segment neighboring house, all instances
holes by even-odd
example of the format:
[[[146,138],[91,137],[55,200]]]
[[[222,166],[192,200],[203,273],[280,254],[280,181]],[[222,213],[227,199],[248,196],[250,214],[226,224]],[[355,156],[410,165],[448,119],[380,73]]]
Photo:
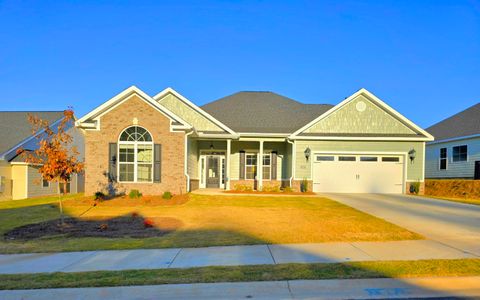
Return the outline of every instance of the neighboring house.
[[[428,128],[427,131],[435,137],[435,141],[427,143],[426,166],[426,178],[453,178],[480,179],[480,103],[471,107],[444,120]]]
[[[58,194],[58,184],[54,182],[50,182],[43,180],[41,175],[38,171],[38,166],[25,163],[21,155],[16,154],[18,149],[31,150],[38,148],[38,141],[32,134],[32,126],[28,120],[28,114],[35,115],[53,125],[58,124],[63,117],[63,111],[48,111],[10,112],[4,111],[0,113],[0,200],[15,199],[13,200],[56,194]],[[83,135],[80,130],[71,125],[67,132],[73,136],[73,145],[77,147],[83,160],[84,146]],[[74,193],[83,192],[84,188],[83,174],[79,176],[74,176],[71,181],[67,186],[67,192]]]
[[[85,130],[86,164],[86,194],[104,191],[127,194],[131,189],[137,189],[146,194],[158,194],[168,191],[176,194],[201,188],[214,188],[231,189],[248,186],[261,190],[273,186],[290,186],[298,190],[303,179],[308,181],[309,189],[318,192],[358,192],[405,193],[413,182],[424,182],[424,158],[425,142],[433,140],[432,136],[408,120],[365,89],[361,89],[337,105],[303,104],[271,92],[240,92],[199,107],[169,87],[152,98],[136,87],[130,87],[98,107],[77,121],[77,126]]]

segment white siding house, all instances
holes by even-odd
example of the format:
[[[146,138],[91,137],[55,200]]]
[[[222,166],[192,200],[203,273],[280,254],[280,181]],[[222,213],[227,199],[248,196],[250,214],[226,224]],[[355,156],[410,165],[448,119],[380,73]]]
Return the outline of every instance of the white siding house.
[[[451,178],[480,179],[480,103],[461,112],[434,125],[426,129],[435,137],[435,141],[427,143],[426,148],[426,178],[439,178],[444,179]]]

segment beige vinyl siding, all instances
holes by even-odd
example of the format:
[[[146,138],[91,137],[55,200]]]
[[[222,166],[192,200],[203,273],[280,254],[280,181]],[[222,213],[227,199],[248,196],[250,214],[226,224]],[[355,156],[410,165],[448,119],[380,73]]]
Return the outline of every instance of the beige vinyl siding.
[[[426,163],[425,178],[474,178],[474,167],[475,161],[480,161],[480,137],[471,139],[459,140],[450,142],[426,145]],[[453,146],[467,145],[468,157],[466,162],[452,162]],[[440,150],[442,148],[447,148],[447,170],[440,170],[439,166]]]
[[[19,199],[24,199],[28,197],[27,182],[27,166],[25,165],[12,165],[12,199],[16,200]]]
[[[333,134],[337,133],[360,134],[416,134],[414,131],[388,113],[382,108],[373,103],[363,95],[359,95],[354,99],[325,118],[321,120],[304,131],[306,133],[324,133]],[[365,111],[357,111],[357,105],[360,101],[365,104]]]
[[[223,129],[201,114],[196,110],[189,106],[172,94],[169,93],[158,101],[161,104],[184,120],[194,127],[198,131],[215,131],[224,132]]]
[[[8,162],[2,161],[0,161],[0,176],[3,177],[3,182],[0,182],[1,185],[2,183],[3,192],[0,192],[0,200],[7,200],[12,198],[12,171],[11,166]]]
[[[424,142],[378,141],[307,141],[297,140],[296,142],[295,179],[302,179],[304,178],[311,179],[311,166],[314,152],[329,152],[333,153],[344,152],[354,152],[352,153],[370,152],[374,153],[389,152],[408,153],[411,149],[415,149],[416,153],[416,158],[412,164],[408,158],[406,158],[407,172],[407,181],[423,181],[424,155]],[[307,162],[304,152],[307,147],[311,148],[312,156]]]

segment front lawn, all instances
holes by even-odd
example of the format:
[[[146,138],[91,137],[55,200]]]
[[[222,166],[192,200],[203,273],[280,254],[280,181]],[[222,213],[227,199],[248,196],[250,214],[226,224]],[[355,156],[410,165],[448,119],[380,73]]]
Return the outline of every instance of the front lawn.
[[[147,285],[195,283],[233,282],[252,281],[306,280],[335,279],[388,278],[422,277],[441,276],[480,276],[480,259],[461,259],[459,260],[429,260],[335,263],[261,265],[245,266],[210,267],[178,269],[165,269],[85,272],[77,273],[48,273],[34,274],[0,275],[0,289],[30,289],[53,288],[93,287],[112,286]]]
[[[165,200],[153,197],[138,199],[119,198],[105,201],[93,207],[91,198],[81,197],[64,201],[65,210],[71,219],[67,219],[68,228],[63,231],[57,229],[58,209],[55,203],[41,204],[41,199],[13,201],[0,203],[0,232],[4,238],[0,241],[0,253],[76,251],[106,249],[162,248],[181,247],[204,247],[208,246],[262,244],[367,241],[384,241],[414,239],[422,239],[420,235],[326,198],[292,197],[214,196],[189,194],[189,196]],[[146,220],[154,224],[152,228],[141,229]]]

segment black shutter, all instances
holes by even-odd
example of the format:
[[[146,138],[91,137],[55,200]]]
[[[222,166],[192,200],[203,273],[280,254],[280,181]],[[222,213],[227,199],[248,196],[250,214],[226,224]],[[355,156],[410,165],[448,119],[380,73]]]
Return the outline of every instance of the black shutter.
[[[276,180],[277,178],[277,152],[275,151],[274,150],[271,154],[271,180]]]
[[[154,147],[154,177],[154,182],[159,183],[161,182],[161,145],[159,144],[155,144]]]
[[[109,143],[109,162],[108,173],[108,177],[110,181],[115,182],[117,179],[117,170],[116,166],[117,160],[117,144],[115,143]]]
[[[240,160],[239,167],[240,168],[239,172],[239,176],[241,180],[245,179],[245,150],[244,152],[243,150],[239,152],[240,156]]]

